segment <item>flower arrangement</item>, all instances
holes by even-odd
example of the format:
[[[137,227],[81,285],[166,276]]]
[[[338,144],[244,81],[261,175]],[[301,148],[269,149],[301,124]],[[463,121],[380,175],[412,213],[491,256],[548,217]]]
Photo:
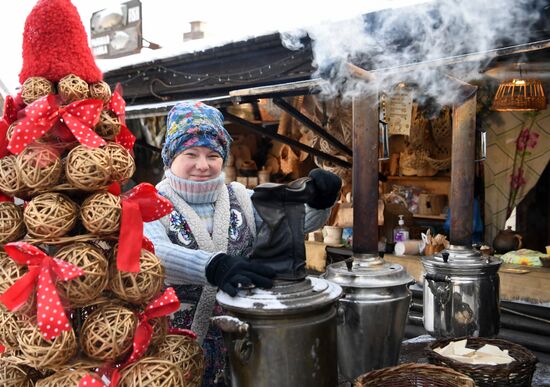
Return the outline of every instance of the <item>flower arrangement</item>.
[[[527,126],[522,128],[516,140],[516,146],[510,182],[510,191],[508,197],[506,216],[506,220],[509,218],[516,204],[517,197],[521,187],[527,183],[523,166],[524,162],[526,156],[530,155],[529,149],[534,149],[538,142],[539,134],[533,130],[536,114],[537,113],[531,114],[531,121],[528,127]]]

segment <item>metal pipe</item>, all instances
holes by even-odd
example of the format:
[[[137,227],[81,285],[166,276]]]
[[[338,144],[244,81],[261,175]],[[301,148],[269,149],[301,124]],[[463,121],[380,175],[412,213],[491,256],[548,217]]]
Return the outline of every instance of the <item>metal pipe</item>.
[[[451,245],[455,245],[471,247],[471,242],[473,222],[474,181],[475,167],[475,132],[476,94],[472,93],[462,104],[453,106],[451,170],[451,188],[449,204],[451,213],[450,236],[450,241]]]
[[[336,138],[329,133],[323,128],[296,109],[290,104],[281,98],[273,98],[273,103],[306,126],[314,132],[325,139],[332,145],[339,149],[345,153],[351,156],[353,152],[346,145],[342,143]]]
[[[354,98],[352,103],[353,129],[353,179],[352,183],[353,197],[353,254],[370,254],[377,255],[378,248],[378,132],[379,115],[378,110],[378,96],[376,92],[367,95]]]
[[[262,126],[251,123],[226,111],[223,114],[226,119],[247,128],[260,135],[268,137],[272,139],[283,143],[304,151],[310,154],[312,154],[320,158],[334,163],[347,168],[351,168],[351,163],[331,155],[325,153],[317,149],[308,146],[297,141],[275,133],[266,132]]]

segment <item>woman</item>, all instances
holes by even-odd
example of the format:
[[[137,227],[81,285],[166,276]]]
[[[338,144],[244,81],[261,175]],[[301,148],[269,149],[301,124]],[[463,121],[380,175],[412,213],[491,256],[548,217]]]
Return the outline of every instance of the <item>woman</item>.
[[[253,285],[267,288],[272,287],[273,269],[247,260],[254,246],[256,230],[262,221],[255,213],[250,196],[253,192],[236,182],[225,185],[222,170],[230,148],[231,139],[223,124],[223,116],[218,110],[202,103],[183,102],[175,106],[168,115],[166,140],[161,154],[165,168],[165,177],[157,186],[159,193],[169,199],[174,206],[173,212],[160,220],[145,224],[144,231],[153,244],[166,269],[166,284],[174,287],[182,304],[180,310],[173,315],[172,326],[194,330],[202,342],[206,357],[206,369],[202,386],[224,386],[225,351],[219,331],[208,325],[211,315],[222,311],[215,304],[216,286],[234,297],[240,285]],[[305,233],[320,228],[326,220],[340,190],[341,181],[335,174],[315,169],[310,175],[315,185],[317,193],[306,205]]]

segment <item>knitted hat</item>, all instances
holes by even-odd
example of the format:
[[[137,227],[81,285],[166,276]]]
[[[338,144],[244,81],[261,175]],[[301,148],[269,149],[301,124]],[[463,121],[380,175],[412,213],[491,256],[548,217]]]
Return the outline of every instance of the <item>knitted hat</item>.
[[[66,75],[75,74],[88,83],[94,83],[102,80],[102,74],[96,64],[88,44],[87,35],[77,10],[70,0],[39,0],[26,19],[23,36],[23,66],[18,78],[22,85],[27,78],[41,76],[53,82],[57,82]]]
[[[232,139],[223,125],[223,116],[220,111],[201,102],[182,102],[172,108],[167,117],[167,130],[166,139],[162,151],[163,162],[166,167],[170,167],[174,159],[178,154],[191,147],[207,147],[219,153],[225,161],[229,151]]]

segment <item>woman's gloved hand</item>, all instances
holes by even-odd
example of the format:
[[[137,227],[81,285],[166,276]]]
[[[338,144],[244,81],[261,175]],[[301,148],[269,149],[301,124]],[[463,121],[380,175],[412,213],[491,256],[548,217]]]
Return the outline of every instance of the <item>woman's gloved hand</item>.
[[[274,269],[265,265],[257,263],[251,263],[247,258],[240,256],[236,256],[220,253],[214,257],[206,267],[206,277],[209,282],[222,290],[231,296],[236,296],[239,287],[248,287],[252,285],[264,288],[270,288],[274,285],[272,279],[276,273]]]
[[[331,207],[338,198],[342,184],[342,181],[340,177],[333,173],[319,168],[317,168],[310,171],[309,175],[315,187],[315,194],[308,200],[307,204],[311,207],[317,209],[325,209]]]

